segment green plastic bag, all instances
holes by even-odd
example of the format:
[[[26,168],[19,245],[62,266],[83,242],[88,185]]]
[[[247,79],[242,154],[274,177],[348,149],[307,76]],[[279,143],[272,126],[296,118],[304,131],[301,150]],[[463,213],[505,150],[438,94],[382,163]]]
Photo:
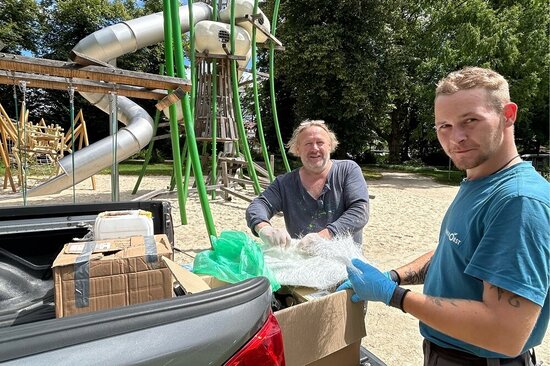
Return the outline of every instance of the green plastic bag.
[[[259,276],[267,277],[271,285],[272,291],[277,291],[281,286],[267,266],[265,266],[263,252],[261,246],[245,233],[238,231],[222,231],[219,237],[212,237],[212,242],[213,250],[208,250],[198,253],[194,260],[193,267],[193,272],[199,274],[207,274],[229,283],[235,283],[247,279]]]

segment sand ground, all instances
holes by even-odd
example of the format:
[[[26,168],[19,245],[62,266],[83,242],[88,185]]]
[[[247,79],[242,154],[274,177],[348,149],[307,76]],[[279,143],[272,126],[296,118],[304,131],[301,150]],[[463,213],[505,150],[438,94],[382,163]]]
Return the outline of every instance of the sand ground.
[[[459,188],[439,184],[428,178],[405,173],[383,173],[383,179],[368,182],[370,194],[376,196],[371,201],[370,221],[364,231],[365,257],[382,270],[386,270],[397,267],[410,261],[436,246],[440,224],[446,209]],[[418,331],[418,322],[411,316],[379,303],[371,303],[368,307],[366,319],[367,334],[362,343],[389,366],[422,365],[421,337]],[[208,236],[197,194],[189,196],[186,207],[187,225],[181,225],[179,205],[176,194],[165,194],[155,197],[172,202],[175,225],[176,245],[184,253],[177,253],[176,260],[181,263],[191,262],[196,253],[209,248]],[[248,232],[244,218],[247,201],[234,197],[230,202],[219,198],[210,202],[210,210],[218,233],[224,230],[238,230]],[[137,177],[120,176],[120,200],[132,200],[156,190],[169,187],[169,176],[145,177],[136,195],[130,195]],[[90,179],[76,185],[75,198],[77,203],[111,201],[110,176],[97,175],[97,190],[92,190]],[[27,205],[34,205],[50,203],[73,203],[73,189],[67,189],[60,193],[44,197],[28,198]],[[546,334],[544,341],[536,350],[539,359],[550,365],[550,329]],[[0,206],[23,204],[22,198],[0,188]],[[274,225],[283,225],[283,219],[278,217],[274,219]],[[422,291],[421,286],[411,286],[412,291]]]

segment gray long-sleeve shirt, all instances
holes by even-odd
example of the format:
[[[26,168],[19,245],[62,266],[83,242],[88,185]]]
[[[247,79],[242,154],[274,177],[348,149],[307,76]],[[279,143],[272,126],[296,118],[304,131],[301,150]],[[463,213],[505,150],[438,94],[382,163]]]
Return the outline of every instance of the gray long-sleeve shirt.
[[[369,215],[369,198],[367,186],[360,168],[356,163],[350,160],[334,160],[320,197],[316,200],[310,196],[301,182],[298,169],[277,177],[271,185],[249,205],[246,211],[247,224],[254,234],[256,225],[262,222],[267,222],[278,212],[283,212],[287,231],[294,238],[298,238],[309,233],[318,232],[326,228],[334,235],[341,234],[351,234],[355,242],[362,244],[362,229],[367,224]]]

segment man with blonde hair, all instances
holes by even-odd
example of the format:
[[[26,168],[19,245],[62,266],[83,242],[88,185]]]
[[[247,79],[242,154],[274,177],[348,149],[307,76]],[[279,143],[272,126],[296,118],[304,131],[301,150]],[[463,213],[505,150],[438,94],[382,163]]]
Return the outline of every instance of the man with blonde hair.
[[[334,152],[338,144],[336,136],[322,120],[305,120],[295,130],[287,146],[290,152],[301,159],[302,167],[277,177],[271,185],[249,205],[246,211],[247,224],[254,234],[258,235],[263,242],[271,246],[288,247],[292,238],[301,239],[299,246],[307,247],[321,238],[329,239],[337,235],[351,234],[355,242],[362,244],[362,230],[368,220],[369,197],[366,183],[360,168],[355,162],[348,160],[332,160],[329,155]],[[271,226],[270,220],[277,212],[283,212],[286,228],[278,228]]]
[[[457,167],[466,171],[466,176],[442,223],[437,248],[405,266],[383,273],[366,263],[354,258],[348,270],[349,278],[339,289],[353,288],[352,301],[380,301],[410,314],[420,320],[420,331],[424,338],[424,364],[443,366],[468,365],[535,365],[534,352],[529,351],[542,342],[550,317],[550,185],[529,163],[521,161],[514,140],[514,127],[518,106],[510,100],[507,80],[492,70],[474,67],[468,67],[450,74],[438,83],[435,100],[435,128],[439,142]],[[423,294],[404,289],[398,285],[424,284]]]

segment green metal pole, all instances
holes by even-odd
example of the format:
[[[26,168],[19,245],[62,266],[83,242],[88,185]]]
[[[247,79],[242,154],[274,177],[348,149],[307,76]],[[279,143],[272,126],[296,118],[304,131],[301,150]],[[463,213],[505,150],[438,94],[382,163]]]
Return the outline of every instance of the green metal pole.
[[[269,156],[267,150],[261,117],[259,105],[259,95],[258,91],[257,70],[257,58],[256,35],[257,30],[255,26],[253,26],[252,33],[252,56],[252,71],[253,83],[254,101],[256,118],[256,122],[258,130],[258,134],[260,142],[262,154],[268,175],[271,182],[274,180],[273,169],[270,162]],[[254,3],[253,13],[255,16],[258,12],[258,0],[255,0]]]
[[[191,92],[191,105],[192,117],[194,118],[195,114],[196,96],[196,79],[197,75],[196,70],[196,61],[195,38],[195,30],[193,12],[193,0],[188,0],[189,27],[190,47],[190,56],[191,78],[192,85]]]
[[[195,137],[193,116],[191,110],[189,93],[185,93],[182,102],[182,107],[188,147],[196,184],[201,204],[203,215],[207,229],[210,238],[217,236],[211,213],[207,194]],[[175,52],[178,74],[180,78],[185,77],[183,50],[181,32],[181,25],[179,17],[179,12],[174,12],[172,18],[172,25],[175,37]],[[171,0],[172,8],[177,8],[179,4],[179,0]],[[181,176],[176,178],[181,180]]]
[[[187,224],[186,211],[186,205],[185,198],[183,194],[181,162],[180,156],[179,137],[179,130],[178,126],[176,105],[172,104],[169,108],[170,122],[170,130],[172,147],[173,165],[176,177],[176,181],[178,194],[178,201],[180,208],[180,216],[182,224]],[[168,76],[174,76],[174,63],[173,40],[173,35],[171,26],[172,18],[172,12],[170,0],[163,0],[164,14],[163,12],[165,47],[166,70]],[[176,7],[174,11],[178,12],[178,7]]]
[[[191,115],[194,121],[195,112],[196,88],[196,68],[195,32],[193,10],[193,0],[188,0],[188,6],[189,35],[190,41],[190,69],[191,91]],[[184,161],[186,165],[185,170],[185,178],[183,184],[184,188],[183,191],[185,194],[183,199],[187,200],[189,187],[191,169],[190,168],[191,164],[187,141],[188,136],[186,133],[186,143],[187,149],[182,150],[182,161]],[[181,27],[173,23],[174,31],[177,35],[181,33]],[[183,68],[181,77],[187,77]],[[179,3],[172,2],[173,6],[178,7]],[[182,56],[183,54],[183,48],[182,50]],[[179,39],[181,40],[181,35]]]
[[[232,59],[230,60],[233,95],[233,102],[235,110],[235,115],[241,142],[243,147],[245,158],[247,162],[249,173],[253,183],[254,190],[256,195],[260,195],[261,189],[253,163],[248,144],[247,137],[243,122],[239,95],[238,84],[237,64],[237,60]],[[231,34],[230,38],[231,54],[235,55],[235,1],[231,1],[230,18]]]
[[[211,59],[211,69],[212,91],[212,118],[212,137],[211,160],[211,182],[215,185],[217,181],[217,120],[218,122],[217,115],[217,59]],[[217,6],[217,0],[212,1],[212,20],[216,22],[218,13]],[[213,189],[211,195],[212,199],[216,199],[216,189]]]
[[[216,58],[211,60],[212,100],[212,137],[211,160],[211,182],[215,185],[217,181],[217,124],[218,120],[217,115],[217,62]],[[216,188],[212,192],[212,199],[216,199]]]
[[[185,176],[189,178],[189,173],[187,167],[190,166],[190,162],[188,160],[188,154],[187,141],[185,141],[182,149],[181,150],[181,157],[183,164],[187,164],[185,166]],[[176,183],[174,172],[171,177],[170,188],[171,192],[174,188]],[[185,197],[187,197],[187,189],[188,185],[184,184],[184,189]]]
[[[273,117],[273,121],[279,146],[281,154],[285,167],[286,171],[289,172],[290,168],[286,155],[285,148],[280,131],[278,117],[276,102],[275,89],[274,64],[274,44],[273,42],[270,43],[269,62],[269,76],[271,104]],[[279,4],[279,0],[275,0],[272,19],[271,28],[271,33],[274,37],[276,33],[276,25],[278,17]]]
[[[154,146],[154,139],[152,139],[148,146],[145,157],[143,165],[138,178],[132,192],[132,195],[136,194],[144,175],[145,175],[146,169],[148,165],[151,158]],[[159,122],[160,116],[161,111],[157,109],[155,113],[153,129],[153,136],[156,136]],[[164,75],[164,64],[161,63],[159,73],[160,75]]]

